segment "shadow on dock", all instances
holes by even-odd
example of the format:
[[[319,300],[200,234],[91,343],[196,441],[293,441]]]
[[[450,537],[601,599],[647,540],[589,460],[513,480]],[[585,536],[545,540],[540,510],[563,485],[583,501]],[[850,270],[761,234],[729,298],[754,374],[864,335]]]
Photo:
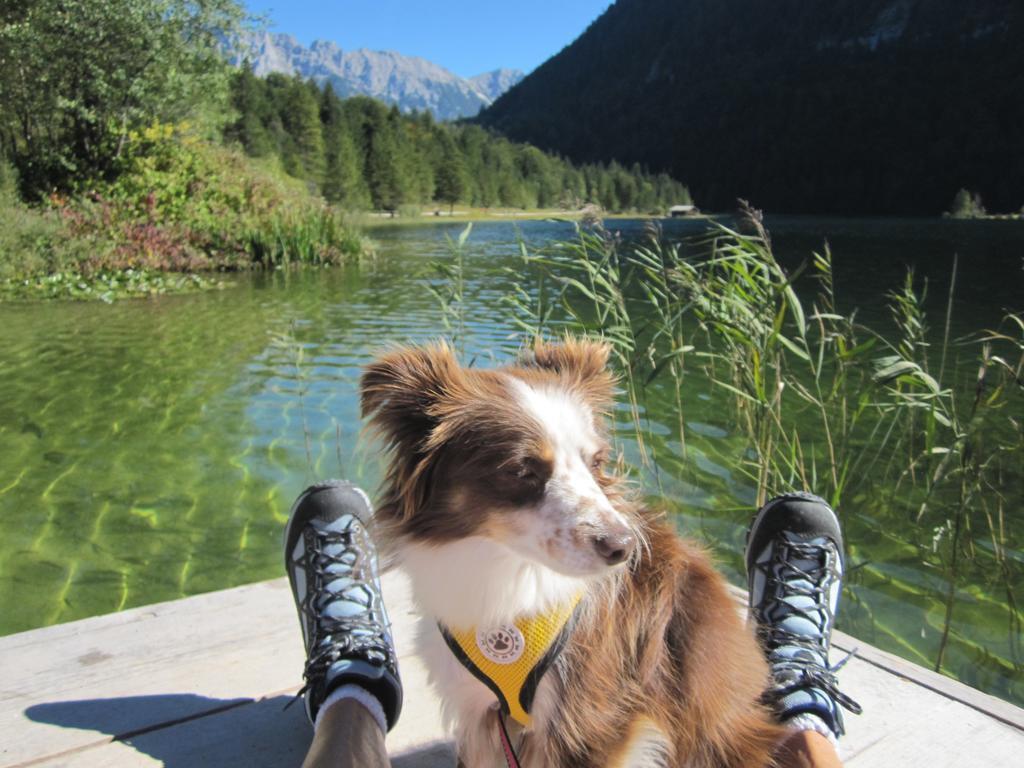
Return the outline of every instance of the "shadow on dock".
[[[167,768],[192,768],[199,764],[222,766],[279,766],[301,764],[313,734],[300,701],[285,709],[294,698],[282,695],[261,699],[217,699],[183,693],[79,700],[37,704],[26,709],[25,714],[30,720],[60,727],[94,731],[106,736],[97,739],[96,746],[111,742],[119,742],[162,763]],[[412,768],[452,759],[451,748],[445,744],[434,744],[406,752],[393,760],[393,768]],[[124,731],[126,722],[148,724]]]

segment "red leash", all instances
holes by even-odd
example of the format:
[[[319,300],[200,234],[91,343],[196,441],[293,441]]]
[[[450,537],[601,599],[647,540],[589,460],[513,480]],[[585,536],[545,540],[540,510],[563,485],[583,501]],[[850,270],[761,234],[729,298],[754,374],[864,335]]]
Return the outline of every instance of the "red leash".
[[[511,743],[505,724],[505,717],[503,712],[499,711],[499,732],[504,753],[508,768],[521,768],[520,764]]]

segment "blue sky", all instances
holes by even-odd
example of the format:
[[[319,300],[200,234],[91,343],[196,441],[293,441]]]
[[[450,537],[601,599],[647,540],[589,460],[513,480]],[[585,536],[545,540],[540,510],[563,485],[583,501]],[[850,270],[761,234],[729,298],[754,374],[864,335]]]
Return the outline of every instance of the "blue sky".
[[[516,68],[528,72],[570,43],[611,4],[611,0],[515,0],[509,3],[490,0],[310,0],[244,0],[251,12],[268,16],[272,31],[289,33],[308,46],[315,38],[334,41],[344,49],[367,48],[375,50],[394,50],[403,54],[420,56],[443,66],[459,75],[468,77],[501,67]]]

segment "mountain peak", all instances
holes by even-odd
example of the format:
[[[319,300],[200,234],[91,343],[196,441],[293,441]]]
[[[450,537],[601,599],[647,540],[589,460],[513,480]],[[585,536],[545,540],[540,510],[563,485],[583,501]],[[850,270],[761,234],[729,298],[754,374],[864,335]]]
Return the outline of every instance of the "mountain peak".
[[[495,100],[525,77],[525,73],[518,69],[500,68],[468,78],[470,83],[491,102]]]
[[[428,60],[391,51],[360,49],[346,51],[332,41],[317,39],[307,47],[288,34],[263,31],[253,34],[241,44],[237,60],[248,59],[257,75],[262,76],[274,72],[311,78],[320,84],[329,83],[342,96],[367,95],[398,106],[402,111],[430,111],[439,119],[453,119],[475,115],[523,77],[523,72],[501,68],[467,80]]]

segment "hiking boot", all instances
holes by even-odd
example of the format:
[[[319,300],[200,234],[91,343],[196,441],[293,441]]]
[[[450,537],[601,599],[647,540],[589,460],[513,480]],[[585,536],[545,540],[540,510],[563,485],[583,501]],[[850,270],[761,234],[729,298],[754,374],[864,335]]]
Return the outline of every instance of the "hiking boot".
[[[757,513],[748,532],[746,558],[749,593],[749,615],[757,623],[757,632],[769,663],[773,682],[762,699],[774,709],[780,722],[807,715],[818,718],[836,738],[845,732],[841,708],[860,715],[861,706],[840,691],[835,673],[846,660],[835,666],[829,666],[830,642],[841,591],[844,562],[842,533],[836,514],[824,500],[807,493],[790,493],[769,501]]]
[[[362,687],[380,701],[389,730],[398,719],[402,702],[402,689],[388,619],[381,595],[376,548],[367,530],[372,513],[369,500],[362,490],[346,482],[328,481],[308,487],[294,503],[285,532],[285,564],[297,608],[306,649],[305,684],[299,695],[304,695],[307,714],[312,722],[326,697],[341,685],[353,684]]]

